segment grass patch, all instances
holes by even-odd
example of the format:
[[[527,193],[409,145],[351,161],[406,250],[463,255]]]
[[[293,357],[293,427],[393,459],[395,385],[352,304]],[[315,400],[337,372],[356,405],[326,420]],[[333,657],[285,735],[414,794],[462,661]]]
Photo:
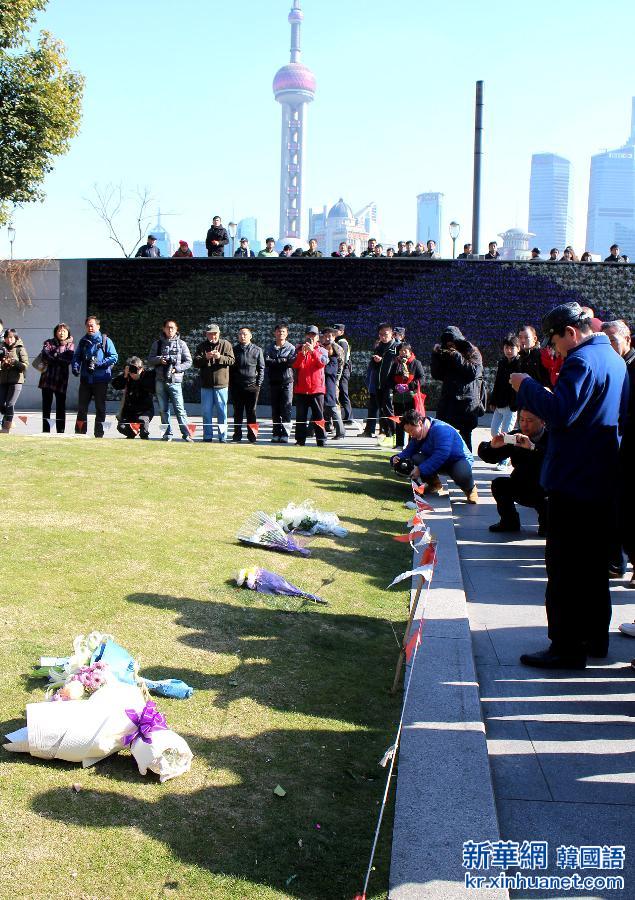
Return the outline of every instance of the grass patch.
[[[385,777],[377,762],[392,741],[401,698],[388,695],[398,651],[393,632],[404,626],[407,591],[387,592],[384,587],[408,562],[406,551],[389,536],[403,529],[405,515],[395,483],[386,478],[385,459],[377,453],[308,448],[239,447],[4,437],[0,446],[6,490],[0,535],[6,585],[0,600],[0,698],[2,733],[23,724],[25,704],[42,699],[42,684],[25,676],[39,655],[69,653],[73,636],[95,628],[112,634],[142,660],[142,673],[150,677],[180,677],[197,688],[191,701],[158,700],[171,726],[187,738],[196,757],[190,774],[161,786],[154,777],[141,777],[126,752],[86,770],[63,762],[48,763],[0,751],[0,897],[59,898],[323,898],[351,897],[361,885]],[[321,509],[336,511],[351,534],[345,539],[315,538],[309,560],[237,545],[234,534],[242,519],[257,507],[270,511],[310,496]],[[238,590],[230,582],[238,568],[253,564],[269,568],[328,600],[330,607]],[[386,896],[392,814],[387,816],[369,896]],[[283,799],[273,795],[278,783],[288,792]]]

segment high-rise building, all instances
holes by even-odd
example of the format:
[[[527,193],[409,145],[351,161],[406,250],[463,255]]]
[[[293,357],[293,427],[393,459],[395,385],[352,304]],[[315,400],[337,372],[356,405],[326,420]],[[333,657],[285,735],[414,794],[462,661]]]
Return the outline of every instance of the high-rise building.
[[[314,100],[316,85],[314,73],[300,62],[301,52],[301,24],[304,17],[300,5],[300,0],[293,0],[293,6],[288,17],[291,28],[291,43],[290,62],[276,73],[273,83],[274,97],[282,106],[280,210],[279,239],[284,242],[294,241],[298,245],[302,239],[302,201],[306,135],[306,105]]]
[[[541,153],[532,155],[529,202],[529,232],[534,234],[536,244],[546,255],[553,246],[561,251],[573,242],[572,185],[572,167],[569,160],[552,153]]]
[[[429,192],[417,195],[417,220],[416,241],[425,243],[429,240],[434,240],[440,250],[442,235],[442,225],[443,193]]]
[[[157,216],[157,224],[151,229],[150,233],[156,237],[156,245],[160,252],[162,257],[171,257],[173,250],[170,234],[165,230],[161,224],[161,214],[159,209]]]
[[[631,258],[635,258],[635,96],[632,101],[631,134],[623,146],[615,150],[606,150],[592,157],[590,173],[587,226],[586,249],[602,258],[608,256],[610,246],[614,243],[619,244],[621,250]]]
[[[200,258],[207,257],[207,249],[204,241],[199,240],[195,240],[192,245],[193,257]]]
[[[256,254],[259,252],[262,246],[258,238],[258,220],[254,217],[250,217],[239,220],[237,227],[237,241],[241,237],[247,237],[250,249]]]

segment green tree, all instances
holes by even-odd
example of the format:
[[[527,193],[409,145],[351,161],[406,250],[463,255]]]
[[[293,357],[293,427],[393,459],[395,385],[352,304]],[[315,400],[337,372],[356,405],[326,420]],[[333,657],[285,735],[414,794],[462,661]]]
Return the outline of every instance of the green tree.
[[[28,42],[29,31],[37,13],[45,8],[48,0],[0,0],[0,225],[8,220],[11,205],[43,199],[42,181],[52,169],[55,158],[68,151],[71,138],[78,132],[81,116],[81,104],[84,82],[83,76],[69,69],[63,44],[47,32],[42,32],[34,45]]]

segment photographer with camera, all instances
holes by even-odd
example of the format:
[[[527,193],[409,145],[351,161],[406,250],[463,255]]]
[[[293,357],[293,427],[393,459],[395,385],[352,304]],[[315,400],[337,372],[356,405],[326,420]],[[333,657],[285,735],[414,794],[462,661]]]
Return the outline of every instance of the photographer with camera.
[[[442,382],[440,398],[437,408],[437,418],[450,424],[456,428],[471,452],[471,433],[478,423],[478,417],[486,412],[486,400],[483,377],[484,375],[482,357],[478,348],[466,340],[457,326],[448,326],[441,335],[440,342],[434,346],[431,357],[431,377]]]
[[[155,392],[155,373],[151,370],[145,370],[143,362],[139,357],[133,356],[128,359],[123,372],[112,380],[112,387],[116,390],[123,390],[124,394],[118,420],[117,430],[128,439],[134,439],[138,432],[141,439],[147,440],[149,436],[149,423],[154,415],[153,397]],[[139,429],[132,428],[131,423],[139,423]]]
[[[500,521],[490,526],[489,530],[495,533],[520,531],[520,519],[514,504],[535,508],[538,514],[538,534],[543,537],[546,533],[546,501],[545,492],[540,483],[541,470],[547,447],[547,434],[544,421],[528,410],[522,409],[519,413],[519,429],[494,435],[490,441],[481,442],[478,449],[478,455],[485,463],[498,464],[509,459],[512,466],[511,477],[496,477],[491,484],[492,494],[496,502]]]
[[[112,367],[118,361],[118,355],[112,340],[100,331],[100,322],[96,316],[88,316],[85,321],[86,333],[79,342],[74,352],[71,366],[73,375],[80,378],[77,418],[75,428],[75,434],[87,434],[87,416],[90,400],[94,400],[96,414],[94,428],[94,436],[102,439],[104,432],[103,424],[106,417],[106,398],[108,385],[111,380]]]
[[[10,432],[12,426],[15,405],[21,392],[29,362],[25,348],[15,329],[7,329],[4,333],[3,341],[0,345],[0,411],[3,415],[1,432],[5,434]]]
[[[155,369],[155,390],[162,424],[167,426],[162,438],[165,441],[172,441],[170,406],[172,406],[184,441],[193,442],[188,426],[182,391],[183,373],[192,367],[192,358],[188,346],[181,338],[178,331],[178,324],[172,319],[166,319],[163,324],[162,334],[152,345],[148,359],[148,366]]]
[[[473,457],[458,431],[450,425],[438,419],[432,420],[424,414],[413,409],[406,412],[402,419],[404,428],[410,439],[405,449],[399,454],[392,457],[390,463],[396,473],[406,476],[419,483],[438,485],[440,473],[448,475],[465,494],[468,504],[476,504],[479,499],[472,472]]]

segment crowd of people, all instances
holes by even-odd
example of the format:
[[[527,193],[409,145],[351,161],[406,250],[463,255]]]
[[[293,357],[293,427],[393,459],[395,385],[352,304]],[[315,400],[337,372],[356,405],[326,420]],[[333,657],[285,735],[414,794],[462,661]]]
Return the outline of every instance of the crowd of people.
[[[265,242],[265,247],[256,254],[249,246],[248,238],[240,235],[237,249],[233,253],[233,258],[322,258],[324,254],[318,247],[318,239],[310,238],[307,250],[286,243],[280,251],[276,251],[276,238],[268,237]],[[390,246],[385,247],[372,236],[367,242],[367,248],[360,253],[360,258],[418,257],[428,259],[441,259],[435,240],[430,239],[426,243],[409,240],[398,242],[396,247]],[[208,257],[216,258],[225,257],[225,249],[230,243],[230,237],[219,216],[215,216],[207,233],[205,243]],[[548,257],[544,259],[540,248],[534,246],[528,261],[539,261],[567,263],[584,262],[594,262],[591,252],[585,251],[579,258],[572,246],[567,246],[561,253],[558,247],[551,248]],[[482,255],[474,254],[472,243],[466,243],[457,258],[463,260],[475,260],[496,261],[502,258],[496,240],[488,243],[488,252]],[[136,258],[162,258],[156,236],[149,234],[145,245],[138,247]],[[353,245],[341,240],[337,250],[329,255],[335,258],[358,258]],[[629,256],[622,254],[619,245],[615,244],[610,247],[609,255],[604,259],[604,263],[629,263]],[[187,241],[180,239],[178,249],[172,254],[172,258],[193,258],[193,253]]]

